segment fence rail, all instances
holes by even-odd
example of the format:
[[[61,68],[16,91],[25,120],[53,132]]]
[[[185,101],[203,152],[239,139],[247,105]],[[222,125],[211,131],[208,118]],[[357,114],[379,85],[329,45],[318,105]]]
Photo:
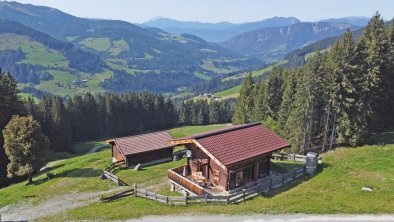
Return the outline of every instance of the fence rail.
[[[243,202],[248,199],[256,197],[261,194],[277,188],[288,182],[289,182],[305,174],[305,168],[299,168],[282,175],[282,177],[275,179],[269,179],[262,182],[258,183],[251,187],[229,195],[225,196],[212,196],[207,194],[195,196],[166,196],[162,195],[142,189],[139,189],[135,183],[134,187],[134,197],[140,197],[152,200],[169,205],[178,205],[201,204],[227,204]]]
[[[174,182],[185,188],[189,191],[197,195],[204,195],[205,193],[204,188],[198,185],[192,181],[185,177],[179,174],[178,172],[179,172],[186,166],[181,166],[183,167],[180,167],[168,170],[168,178]]]
[[[111,180],[118,184],[120,186],[126,186],[129,184],[127,184],[121,180],[120,181],[119,177],[116,176],[107,171],[104,171],[100,178],[103,179],[105,179],[106,178]]]
[[[297,162],[304,162],[306,161],[306,157],[305,155],[293,154],[273,154],[272,158],[273,157],[276,160],[287,160]],[[320,155],[318,159],[320,163],[322,161],[322,157]]]

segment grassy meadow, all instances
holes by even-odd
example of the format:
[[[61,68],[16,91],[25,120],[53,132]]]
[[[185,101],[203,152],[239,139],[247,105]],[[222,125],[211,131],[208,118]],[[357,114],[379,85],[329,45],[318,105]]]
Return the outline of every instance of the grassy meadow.
[[[151,215],[193,214],[241,214],[264,213],[275,214],[286,213],[327,214],[341,213],[348,214],[363,214],[394,213],[394,160],[394,145],[374,146],[375,145],[355,148],[340,148],[323,154],[323,163],[315,177],[305,176],[279,189],[243,203],[225,206],[216,205],[174,206],[169,206],[141,198],[129,197],[105,203],[95,201],[86,205],[42,218],[38,218],[37,221],[89,220],[123,220]],[[108,180],[100,181],[98,178],[104,168],[111,163],[111,148],[107,146],[95,153],[85,154],[90,148],[104,143],[102,139],[73,146],[73,154],[65,153],[57,154],[51,172],[55,174],[54,178],[48,181],[44,175],[34,178],[35,184],[30,186],[25,186],[25,181],[0,190],[0,208],[12,204],[29,203],[35,206],[46,201],[59,196],[78,193],[110,191],[117,188],[116,184]],[[115,173],[128,184],[138,183],[140,187],[166,195],[180,195],[169,190],[167,178],[167,169],[185,164],[185,159],[147,167],[140,171],[124,169]],[[184,127],[174,128],[169,131],[177,138],[226,126],[219,125]],[[273,167],[278,170],[285,170],[292,166],[292,162],[274,162]],[[365,186],[372,187],[373,191],[369,193],[360,189]]]

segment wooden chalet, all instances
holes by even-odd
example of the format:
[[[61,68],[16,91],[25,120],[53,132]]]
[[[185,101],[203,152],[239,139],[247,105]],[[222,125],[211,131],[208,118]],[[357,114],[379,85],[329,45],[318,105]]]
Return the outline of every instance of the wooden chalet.
[[[252,123],[225,128],[170,141],[169,144],[174,146],[185,145],[187,150],[187,165],[172,169],[168,171],[168,175],[172,188],[179,188],[192,195],[200,195],[213,192],[228,192],[246,185],[266,176],[269,174],[271,154],[276,151],[290,147],[288,142],[260,123]]]
[[[106,142],[112,145],[112,156],[113,162],[124,161],[127,167],[133,167],[139,164],[144,165],[148,165],[172,160],[173,145],[169,145],[168,141],[173,139],[172,135],[167,131],[159,131],[161,132],[156,132],[132,136],[112,139]]]

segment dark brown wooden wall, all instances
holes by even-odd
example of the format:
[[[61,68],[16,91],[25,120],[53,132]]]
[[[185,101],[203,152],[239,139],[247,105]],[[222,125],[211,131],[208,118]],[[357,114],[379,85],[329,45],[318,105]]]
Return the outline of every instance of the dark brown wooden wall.
[[[134,166],[140,163],[142,164],[157,160],[164,158],[172,158],[173,148],[171,147],[169,148],[167,148],[140,153],[129,155],[127,157],[127,162],[128,166]]]

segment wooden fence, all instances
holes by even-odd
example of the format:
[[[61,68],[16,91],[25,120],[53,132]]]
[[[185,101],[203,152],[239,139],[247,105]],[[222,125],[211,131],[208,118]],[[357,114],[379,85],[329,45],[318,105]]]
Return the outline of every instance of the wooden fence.
[[[272,157],[276,160],[287,160],[297,162],[306,162],[306,157],[305,155],[293,154],[274,154]],[[322,158],[320,155],[318,159],[319,161],[320,164],[322,160]]]
[[[130,189],[132,190],[127,190],[120,193],[117,193],[117,194],[105,197],[104,196],[103,194],[100,199],[102,203],[103,202],[108,202],[119,199],[125,197],[130,196],[134,194],[134,189]]]
[[[119,179],[120,178],[116,176],[107,171],[104,171],[100,178],[103,179],[107,178],[113,181],[119,185],[120,186],[126,186],[129,184],[126,184],[126,183]]]
[[[214,196],[206,194],[202,195],[194,196],[166,196],[162,195],[142,189],[139,189],[135,183],[134,188],[134,196],[148,199],[169,205],[178,205],[201,204],[222,204],[239,203],[258,196],[262,193],[278,188],[284,184],[293,180],[305,174],[305,168],[299,168],[301,169],[296,169],[274,179],[267,179],[260,182],[240,191],[231,194],[226,196]]]

